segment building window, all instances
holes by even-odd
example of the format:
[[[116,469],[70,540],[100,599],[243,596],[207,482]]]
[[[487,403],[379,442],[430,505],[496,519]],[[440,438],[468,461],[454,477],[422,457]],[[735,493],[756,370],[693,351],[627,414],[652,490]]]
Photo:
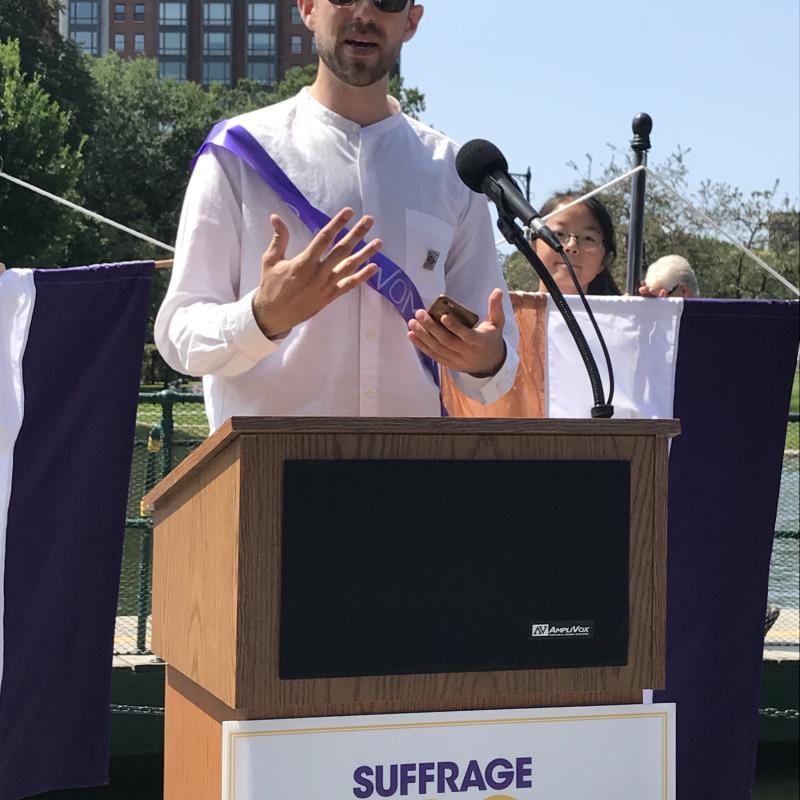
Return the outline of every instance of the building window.
[[[186,2],[160,2],[160,23],[162,26],[167,25],[181,26],[186,25]]]
[[[296,6],[292,6],[291,13],[291,20],[292,24],[302,24],[302,18],[298,7]]]
[[[133,17],[135,22],[145,22],[145,5],[142,3],[134,3]]]
[[[186,63],[181,61],[159,61],[159,73],[162,78],[172,78],[179,82],[184,82],[186,79]]]
[[[252,80],[258,81],[265,84],[274,84],[276,79],[276,67],[274,61],[258,61],[248,63],[248,77]]]
[[[221,32],[213,31],[204,33],[204,54],[212,56],[226,56],[230,54],[230,34],[227,32]]]
[[[204,7],[204,25],[230,25],[230,2],[205,2]]]
[[[249,32],[248,37],[248,56],[271,56],[275,55],[275,34],[271,32]]]
[[[118,22],[126,20],[126,8],[125,4],[121,3],[114,4],[114,20]]]
[[[230,80],[230,63],[227,61],[210,61],[206,60],[204,63],[203,74],[203,82],[207,85],[213,82],[221,82],[227,84]]]
[[[175,31],[160,31],[159,55],[186,55],[186,33]]]
[[[92,2],[72,2],[69,9],[70,13],[70,25],[97,25],[98,21],[98,1]]]
[[[248,10],[248,20],[250,25],[275,25],[275,2],[250,2]]]
[[[141,33],[135,33],[134,36],[134,51],[138,53],[143,53],[145,49],[145,34]]]
[[[114,49],[118,52],[123,52],[126,48],[126,37],[124,33],[114,33]]]
[[[316,37],[313,33],[310,40],[310,49],[312,54],[317,55],[318,52],[317,49]]]
[[[302,36],[294,35],[291,38],[291,53],[295,55],[302,54],[303,50],[302,43],[303,45]]]
[[[84,31],[80,30],[71,32],[72,38],[83,50],[92,55],[99,55],[98,40],[98,35],[96,31]]]

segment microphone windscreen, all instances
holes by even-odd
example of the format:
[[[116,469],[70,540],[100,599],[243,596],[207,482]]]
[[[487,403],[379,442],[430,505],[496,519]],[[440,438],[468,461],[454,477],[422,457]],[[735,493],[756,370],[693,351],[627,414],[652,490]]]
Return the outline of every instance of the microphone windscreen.
[[[461,147],[456,156],[456,167],[458,175],[465,184],[476,193],[483,193],[481,186],[485,177],[496,171],[508,172],[508,165],[506,159],[498,148],[490,142],[480,139],[476,139],[468,142]]]

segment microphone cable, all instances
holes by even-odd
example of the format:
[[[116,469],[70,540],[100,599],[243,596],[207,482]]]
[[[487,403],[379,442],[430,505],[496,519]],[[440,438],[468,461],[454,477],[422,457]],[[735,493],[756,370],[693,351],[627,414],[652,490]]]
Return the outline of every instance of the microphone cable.
[[[576,285],[600,342],[609,372],[609,394],[608,401],[604,403],[604,392],[601,379],[592,354],[584,335],[566,299],[552,276],[535,253],[528,238],[531,234],[530,229],[526,229],[526,235],[520,234],[515,243],[534,269],[552,298],[571,334],[581,357],[586,367],[592,388],[594,406],[591,412],[592,418],[607,418],[613,416],[613,406],[614,382],[610,356],[599,328],[577,280],[574,269],[563,251],[563,245],[558,252],[564,258],[569,272]]]
[[[597,323],[591,308],[581,287],[574,270],[573,266],[562,245],[559,251],[566,265],[571,278],[597,336],[600,345],[603,353],[607,368],[609,379],[609,391],[606,405],[611,406],[613,401],[615,386],[613,369],[609,353],[603,336]]]

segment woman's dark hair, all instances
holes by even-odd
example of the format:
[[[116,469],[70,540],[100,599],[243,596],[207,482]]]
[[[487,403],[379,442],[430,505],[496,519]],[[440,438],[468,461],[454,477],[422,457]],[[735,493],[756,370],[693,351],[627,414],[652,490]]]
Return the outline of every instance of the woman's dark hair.
[[[613,222],[610,214],[607,208],[597,196],[593,196],[581,202],[589,209],[602,231],[605,252],[603,263],[604,269],[590,282],[587,288],[587,293],[597,295],[622,295],[611,274],[610,269],[617,255],[616,241]],[[569,192],[555,194],[545,202],[540,211],[541,215],[545,216],[554,211],[560,206],[576,200],[581,195]]]

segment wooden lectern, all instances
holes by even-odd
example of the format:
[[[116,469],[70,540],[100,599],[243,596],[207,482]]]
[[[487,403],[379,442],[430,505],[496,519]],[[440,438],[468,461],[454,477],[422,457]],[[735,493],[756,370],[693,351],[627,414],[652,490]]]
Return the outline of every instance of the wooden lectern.
[[[223,721],[381,713],[639,703],[642,689],[664,687],[668,440],[680,431],[676,420],[232,418],[144,498],[154,508],[153,651],[167,661],[165,740],[165,799],[220,797]]]

